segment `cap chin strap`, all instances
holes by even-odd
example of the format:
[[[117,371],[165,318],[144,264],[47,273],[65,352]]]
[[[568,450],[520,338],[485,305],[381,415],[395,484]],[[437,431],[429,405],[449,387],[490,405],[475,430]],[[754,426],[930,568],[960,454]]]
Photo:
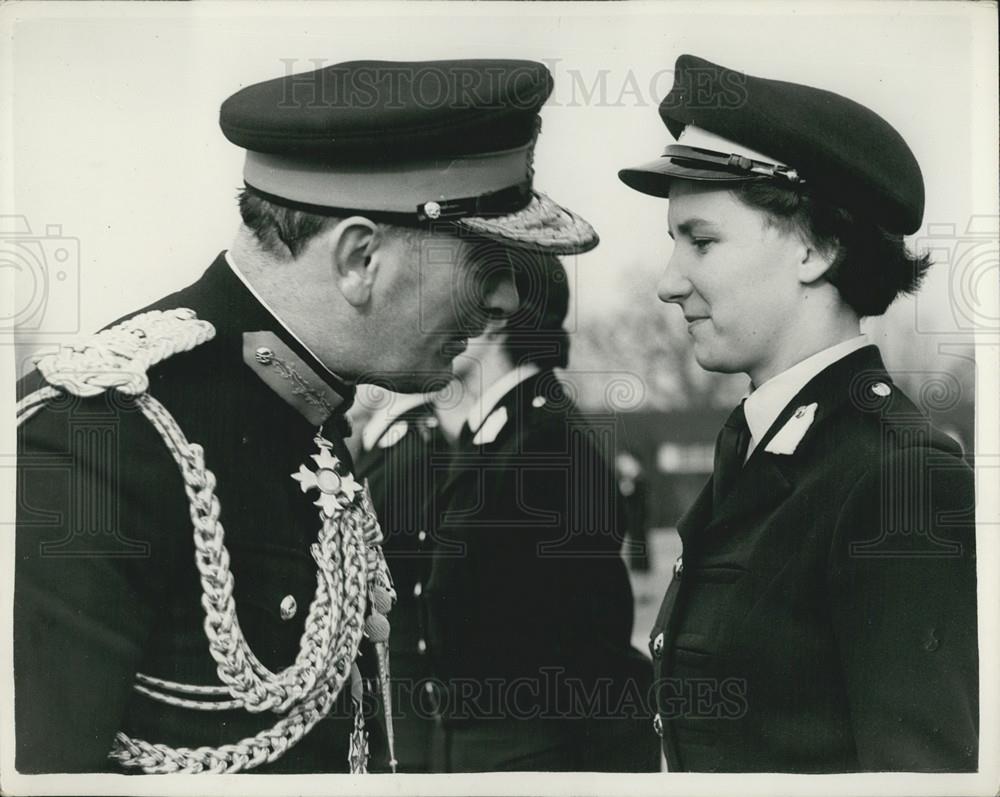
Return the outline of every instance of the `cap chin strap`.
[[[753,175],[787,181],[791,184],[805,184],[795,169],[785,165],[751,158],[737,153],[718,152],[690,146],[676,144],[667,146],[663,155],[679,166],[701,169],[709,169],[732,173],[735,178],[747,178]]]
[[[522,209],[531,201],[533,140],[517,147],[500,151],[457,156],[443,156],[414,161],[400,160],[370,162],[322,161],[302,155],[282,155],[247,151],[244,166],[244,183],[281,204],[331,216],[351,211],[365,215],[378,214],[411,223],[483,216],[504,216]]]
[[[361,215],[373,220],[405,226],[417,226],[435,222],[456,221],[463,218],[488,218],[512,214],[527,207],[533,196],[531,181],[526,181],[483,195],[453,199],[428,200],[415,205],[411,212],[382,211],[348,207],[337,207],[301,202],[267,192],[245,181],[245,186],[273,204],[318,215],[337,218],[345,218],[355,215]]]
[[[416,207],[416,219],[421,222],[441,220],[453,220],[469,217],[485,217],[509,215],[523,209],[529,204],[532,196],[531,182],[526,180],[522,183],[483,195],[464,198],[423,202]]]

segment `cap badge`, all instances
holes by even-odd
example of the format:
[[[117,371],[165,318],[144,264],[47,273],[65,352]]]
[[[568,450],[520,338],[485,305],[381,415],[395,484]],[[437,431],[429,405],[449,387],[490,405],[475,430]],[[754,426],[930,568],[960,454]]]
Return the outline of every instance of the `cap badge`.
[[[793,454],[813,422],[818,405],[814,402],[808,405],[799,406],[792,416],[771,440],[765,448],[766,452],[782,455],[789,455]]]
[[[330,518],[339,514],[354,501],[356,495],[362,488],[350,473],[343,474],[340,460],[331,453],[333,443],[318,435],[314,439],[321,453],[310,455],[317,467],[316,471],[309,470],[305,465],[300,465],[298,472],[290,475],[299,483],[303,493],[315,488],[320,494],[314,504],[319,507],[323,516]]]
[[[440,218],[442,211],[440,204],[434,201],[428,201],[423,206],[423,210],[424,214],[428,219],[433,220]]]

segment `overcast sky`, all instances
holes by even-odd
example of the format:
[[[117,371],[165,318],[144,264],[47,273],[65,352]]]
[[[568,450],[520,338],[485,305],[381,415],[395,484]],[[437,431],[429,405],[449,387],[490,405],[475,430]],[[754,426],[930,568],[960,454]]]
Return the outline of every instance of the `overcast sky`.
[[[79,269],[71,258],[60,282],[53,282],[41,329],[56,332],[93,328],[195,279],[230,242],[238,220],[233,197],[241,181],[242,152],[223,138],[217,124],[219,103],[241,86],[287,73],[356,58],[409,59],[468,57],[528,57],[549,63],[556,82],[536,156],[536,186],[593,221],[603,244],[577,262],[576,290],[581,322],[620,301],[622,279],[648,280],[650,303],[643,311],[670,312],[653,301],[656,275],[670,250],[665,231],[666,202],[632,192],[617,180],[617,169],[655,157],[670,140],[655,108],[670,85],[673,62],[680,53],[693,53],[752,74],[814,84],[849,96],[875,109],[901,131],[922,165],[928,192],[924,233],[932,223],[964,229],[976,214],[996,218],[996,14],[989,4],[882,3],[840,4],[819,4],[454,4],[131,4],[107,8],[92,4],[12,4],[3,9],[13,35],[0,53],[3,185],[0,212],[24,216],[35,238],[44,237],[49,224],[79,243]],[[924,332],[957,330],[947,265],[934,270],[919,303],[896,312],[925,314]],[[30,300],[22,283],[15,313]]]

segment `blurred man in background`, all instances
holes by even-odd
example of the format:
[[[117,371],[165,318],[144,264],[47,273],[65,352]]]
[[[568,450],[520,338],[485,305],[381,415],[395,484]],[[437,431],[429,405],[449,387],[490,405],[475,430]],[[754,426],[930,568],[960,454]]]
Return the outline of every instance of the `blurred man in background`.
[[[651,560],[648,537],[648,481],[641,463],[630,451],[622,450],[615,456],[615,464],[619,488],[625,508],[626,532],[628,540],[627,553],[627,561],[631,570],[641,573],[647,573],[651,568]]]

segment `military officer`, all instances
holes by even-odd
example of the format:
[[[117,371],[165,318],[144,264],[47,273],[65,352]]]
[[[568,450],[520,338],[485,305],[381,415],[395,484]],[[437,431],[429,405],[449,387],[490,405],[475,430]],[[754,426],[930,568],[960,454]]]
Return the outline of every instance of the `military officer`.
[[[696,359],[707,370],[748,373],[751,391],[719,432],[713,477],[678,525],[683,548],[650,638],[657,674],[657,727],[670,770],[824,772],[870,770],[975,771],[978,751],[978,665],[973,475],[955,444],[935,428],[887,374],[878,350],[859,334],[859,318],[881,314],[898,295],[915,292],[930,261],[907,250],[902,239],[921,225],[925,191],[919,166],[903,138],[882,118],[857,102],[817,88],[742,74],[688,54],[677,59],[674,86],[659,108],[662,120],[675,140],[658,160],[618,173],[634,189],[669,200],[665,222],[675,245],[658,293],[683,312]]]
[[[649,660],[630,646],[634,603],[622,553],[624,509],[605,446],[581,415],[553,369],[567,366],[570,339],[563,326],[569,303],[568,275],[556,257],[525,252],[515,260],[515,280],[523,307],[509,320],[492,324],[456,362],[456,372],[475,396],[455,454],[453,474],[441,493],[442,508],[427,589],[430,654],[434,669],[440,724],[434,747],[436,769],[453,772],[500,770],[656,771],[660,767],[657,745],[648,732],[647,694],[653,674]]]
[[[363,428],[355,472],[359,480],[367,480],[373,505],[385,536],[383,548],[398,597],[392,613],[393,632],[390,639],[392,696],[395,734],[395,752],[400,772],[431,772],[431,746],[434,718],[424,689],[433,677],[427,652],[423,591],[429,574],[435,525],[434,517],[440,483],[447,475],[452,450],[435,412],[434,395],[420,393],[400,394],[381,392],[378,407]]]
[[[440,62],[351,62],[249,86],[223,102],[219,121],[226,138],[246,150],[239,232],[198,281],[39,364],[19,387],[18,507],[14,629],[16,765],[20,772],[265,772],[365,771],[367,754],[391,756],[391,728],[365,722],[366,707],[384,693],[392,585],[379,546],[381,534],[343,444],[344,416],[358,382],[374,381],[406,393],[451,380],[451,359],[490,317],[510,314],[518,305],[510,271],[487,266],[506,245],[581,252],[598,240],[589,224],[533,189],[532,155],[540,110],[553,85],[547,69],[534,62],[477,60]],[[439,91],[427,95],[427,75]]]

